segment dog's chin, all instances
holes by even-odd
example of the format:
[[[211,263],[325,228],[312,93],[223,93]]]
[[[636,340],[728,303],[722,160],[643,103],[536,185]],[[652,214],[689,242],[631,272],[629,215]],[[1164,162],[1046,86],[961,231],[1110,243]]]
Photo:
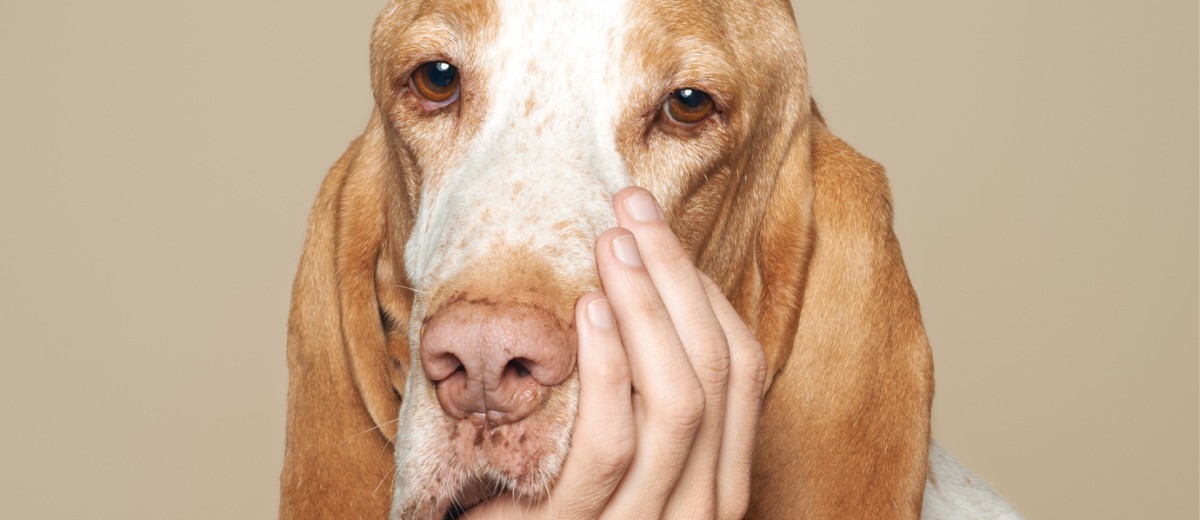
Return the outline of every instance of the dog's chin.
[[[399,469],[397,484],[408,489],[398,490],[393,518],[445,519],[460,517],[470,508],[506,494],[521,503],[536,503],[546,498],[556,482],[567,454],[578,402],[577,376],[573,375],[564,384],[549,390],[539,410],[521,421],[497,425],[489,422],[481,415],[454,421],[437,409],[437,418],[424,424],[434,425],[425,440],[412,447],[414,458],[402,457],[416,464]]]
[[[470,454],[475,461],[474,465],[449,469],[460,478],[435,477],[432,483],[444,482],[448,487],[433,492],[438,503],[433,506],[433,512],[441,511],[440,519],[458,518],[471,508],[503,495],[509,495],[521,502],[539,502],[547,496],[555,483],[565,455],[566,445],[557,435],[569,435],[569,426],[565,432],[544,430],[540,421],[528,420],[492,428],[481,420],[477,422],[459,421],[450,440],[453,452]]]
[[[478,479],[470,483],[457,493],[453,494],[447,504],[439,504],[436,510],[445,512],[440,518],[444,520],[455,520],[465,516],[467,512],[490,501],[507,495],[515,501],[526,503],[536,503],[546,498],[549,492],[549,487],[536,494],[527,494],[514,490],[508,490],[503,482],[492,479]]]

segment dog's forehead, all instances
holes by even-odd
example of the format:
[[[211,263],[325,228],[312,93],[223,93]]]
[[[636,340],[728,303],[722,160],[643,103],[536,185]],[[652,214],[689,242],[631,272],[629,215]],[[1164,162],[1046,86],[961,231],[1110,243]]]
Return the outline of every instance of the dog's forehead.
[[[518,110],[517,116],[532,122],[544,124],[538,117],[573,117],[579,121],[613,118],[615,111],[622,63],[626,6],[625,0],[609,0],[598,2],[578,2],[555,0],[497,0],[495,13],[497,18],[495,39],[481,55],[485,56],[480,63],[494,101],[492,108],[500,109],[499,117],[505,115],[505,105]]]

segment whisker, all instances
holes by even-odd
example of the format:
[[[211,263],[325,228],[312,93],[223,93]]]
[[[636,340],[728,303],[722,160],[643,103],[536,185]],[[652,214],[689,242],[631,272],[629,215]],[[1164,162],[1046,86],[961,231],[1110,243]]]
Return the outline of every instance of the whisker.
[[[398,430],[396,434],[389,439],[389,443],[385,443],[381,449],[379,454],[381,454],[388,450],[389,446],[394,447],[399,434]]]
[[[535,502],[530,499],[526,499],[523,501],[524,511],[524,516],[529,516],[534,508]],[[515,492],[514,495],[515,497]]]
[[[353,436],[356,437],[370,432],[379,429],[383,426],[389,424],[399,421],[399,416],[397,418],[383,423],[358,433]]]
[[[382,486],[384,482],[391,478],[392,478],[392,487],[394,487],[394,478],[397,468],[394,464],[392,467],[375,488],[372,493],[372,496],[374,496]]]
[[[399,284],[394,284],[391,286],[409,290],[415,293],[422,294],[429,292],[427,291],[422,291],[412,287]]]

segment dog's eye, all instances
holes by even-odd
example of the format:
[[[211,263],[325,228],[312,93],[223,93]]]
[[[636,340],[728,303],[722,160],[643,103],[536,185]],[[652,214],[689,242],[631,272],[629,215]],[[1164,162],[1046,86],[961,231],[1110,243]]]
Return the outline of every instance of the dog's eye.
[[[457,98],[459,93],[459,78],[458,69],[447,62],[438,61],[421,64],[410,76],[410,87],[417,96],[428,103],[421,103],[425,109],[436,109],[454,102]]]
[[[688,88],[673,91],[663,106],[664,111],[672,121],[684,126],[693,126],[701,122],[715,112],[715,105],[711,97],[704,91]]]

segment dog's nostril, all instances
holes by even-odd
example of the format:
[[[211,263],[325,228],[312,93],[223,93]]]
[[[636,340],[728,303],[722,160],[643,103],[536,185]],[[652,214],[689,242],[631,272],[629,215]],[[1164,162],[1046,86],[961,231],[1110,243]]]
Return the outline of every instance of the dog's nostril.
[[[528,360],[520,358],[511,360],[507,364],[507,370],[515,373],[520,378],[525,378],[531,375],[529,370],[526,364]]]
[[[439,382],[461,372],[465,374],[467,369],[461,358],[452,353],[445,353],[424,360],[426,374],[432,382]]]

